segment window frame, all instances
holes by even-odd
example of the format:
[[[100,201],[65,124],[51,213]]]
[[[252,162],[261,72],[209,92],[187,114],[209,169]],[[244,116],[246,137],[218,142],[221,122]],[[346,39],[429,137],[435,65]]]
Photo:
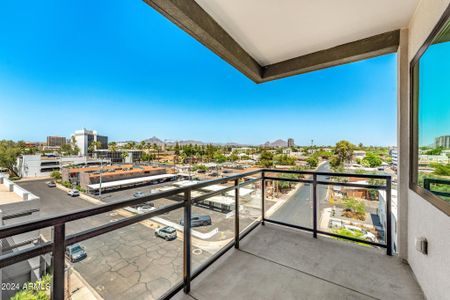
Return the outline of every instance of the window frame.
[[[418,131],[419,101],[418,97],[419,93],[419,63],[420,59],[432,43],[435,38],[444,27],[447,22],[450,22],[450,5],[449,5],[423,44],[419,49],[411,61],[409,66],[410,82],[410,143],[409,147],[410,151],[410,166],[409,188],[448,216],[450,216],[450,203],[442,199],[431,192],[419,186],[417,182],[418,176]]]

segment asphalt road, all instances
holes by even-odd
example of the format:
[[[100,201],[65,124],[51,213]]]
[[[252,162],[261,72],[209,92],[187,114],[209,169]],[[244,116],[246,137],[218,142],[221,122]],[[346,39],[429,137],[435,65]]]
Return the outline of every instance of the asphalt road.
[[[305,227],[312,228],[313,224],[312,186],[312,184],[305,184],[297,190],[278,210],[274,212],[270,218],[274,220]],[[318,186],[317,191],[317,198],[319,203],[325,200],[327,190],[326,186]],[[324,162],[317,170],[319,172],[325,172],[330,171],[329,164]],[[318,180],[325,180],[324,176],[318,176]]]
[[[183,252],[182,241],[176,240],[168,242],[154,236],[153,230],[140,224],[135,224],[115,231],[80,243],[86,248],[88,256],[85,260],[73,264],[73,267],[98,294],[106,299],[156,299],[171,287],[182,280],[182,260]],[[62,191],[56,188],[47,188],[45,181],[22,182],[20,185],[41,198],[41,216],[48,216],[96,206],[95,205],[78,197],[72,198],[68,196]],[[109,222],[113,222],[122,217],[113,212],[88,218],[67,224],[66,229],[68,234],[80,231]],[[195,248],[192,255],[193,265],[198,265],[210,255]],[[43,230],[42,234],[50,240],[50,230]]]

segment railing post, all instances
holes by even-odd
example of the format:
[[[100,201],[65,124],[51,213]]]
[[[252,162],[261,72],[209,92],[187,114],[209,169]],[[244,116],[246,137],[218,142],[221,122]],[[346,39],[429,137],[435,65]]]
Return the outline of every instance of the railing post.
[[[313,200],[313,237],[316,238],[317,238],[317,174],[313,174]]]
[[[239,249],[239,206],[239,187],[237,187],[239,185],[239,181],[237,178],[234,183],[235,187],[235,245],[234,245],[236,249]]]
[[[391,176],[386,179],[386,216],[387,229],[386,235],[387,251],[387,255],[392,256],[392,227],[391,206]]]
[[[424,189],[425,189],[431,192],[431,188],[430,181],[428,178],[424,178]]]
[[[261,188],[262,201],[261,206],[262,211],[261,220],[261,224],[264,225],[265,223],[265,172],[262,172],[261,175],[262,179]]]
[[[187,190],[184,194],[184,200],[185,204],[184,209],[184,238],[183,247],[184,245],[183,252],[183,272],[184,290],[185,294],[190,292],[191,270],[191,190]]]
[[[53,271],[52,282],[52,290],[51,292],[52,296],[52,300],[64,300],[65,279],[64,275],[65,265],[65,224],[63,223],[54,226],[53,229],[53,238],[52,236],[53,246],[52,252],[53,260],[52,267]]]

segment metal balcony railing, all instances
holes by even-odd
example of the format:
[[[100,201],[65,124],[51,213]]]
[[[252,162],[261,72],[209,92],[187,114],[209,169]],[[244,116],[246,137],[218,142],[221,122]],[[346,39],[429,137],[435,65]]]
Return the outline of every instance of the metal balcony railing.
[[[434,190],[433,187],[434,185],[449,186],[450,186],[450,180],[443,179],[437,178],[424,178],[424,188],[429,191],[438,196],[449,197],[450,197],[450,191],[444,191]]]
[[[317,187],[321,185],[327,185],[382,190],[386,190],[386,215],[391,216],[391,177],[387,175],[359,174],[269,169],[259,169],[254,171],[198,183],[193,185],[153,194],[140,198],[121,201],[50,217],[38,219],[17,224],[7,225],[0,228],[0,240],[16,235],[49,227],[53,228],[52,240],[30,248],[6,254],[0,256],[0,269],[37,256],[52,253],[52,259],[53,279],[51,291],[51,298],[57,300],[64,299],[65,250],[67,246],[155,217],[180,208],[184,208],[183,255],[183,281],[167,292],[162,298],[166,299],[171,297],[183,288],[187,294],[190,290],[190,282],[232,247],[239,248],[239,241],[259,225],[268,222],[308,231],[313,233],[313,237],[317,238],[318,234],[330,236],[379,247],[386,248],[387,255],[392,255],[391,217],[386,217],[386,243],[379,243],[340,235],[318,229],[318,210]],[[191,208],[195,203],[231,190],[235,190],[235,232],[234,241],[230,242],[195,271],[191,271]],[[267,180],[278,181],[285,181],[312,184],[312,209],[313,227],[309,228],[265,218],[265,192]],[[149,212],[122,219],[67,236],[65,229],[66,223],[109,212],[114,210],[176,195],[180,193],[184,194],[184,200]],[[261,217],[244,231],[240,233],[239,226],[239,188],[256,183],[261,181]],[[331,177],[352,177],[383,180],[386,184],[376,185],[318,180],[318,176]],[[217,191],[210,192],[195,198],[191,198],[192,191],[216,184],[228,183],[233,182],[234,184]],[[265,176],[269,174],[288,174],[303,175],[305,178],[286,178],[274,176]],[[260,176],[255,178],[250,176]]]

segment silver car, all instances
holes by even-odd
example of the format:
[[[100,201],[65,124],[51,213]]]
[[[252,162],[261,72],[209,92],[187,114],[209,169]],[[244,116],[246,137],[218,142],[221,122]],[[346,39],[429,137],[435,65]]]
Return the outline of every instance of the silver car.
[[[86,258],[87,256],[87,252],[86,254],[85,248],[78,244],[74,244],[67,247],[66,248],[65,254],[68,259],[73,263],[73,262],[77,262],[82,260]]]
[[[173,240],[177,238],[177,234],[176,229],[170,226],[164,226],[166,227],[159,228],[155,230],[155,236],[160,237],[166,240],[166,241]]]

